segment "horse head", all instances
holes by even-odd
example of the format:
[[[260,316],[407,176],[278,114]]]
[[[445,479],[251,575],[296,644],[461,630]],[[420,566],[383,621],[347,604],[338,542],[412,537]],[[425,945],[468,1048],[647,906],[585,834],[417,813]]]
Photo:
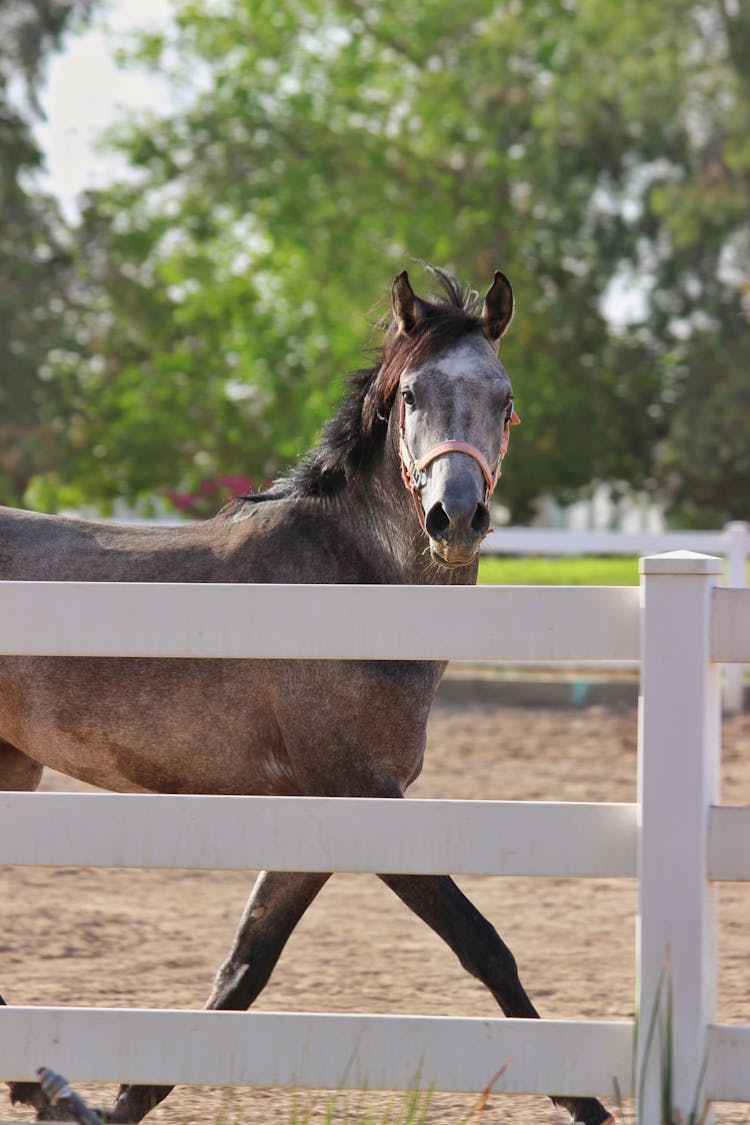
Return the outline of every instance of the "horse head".
[[[395,339],[403,344],[403,362],[393,400],[392,416],[398,420],[398,441],[403,481],[411,494],[434,561],[446,567],[464,566],[474,561],[481,543],[490,530],[489,506],[507,444],[510,425],[520,421],[514,413],[511,382],[497,354],[498,345],[513,316],[513,292],[507,278],[498,270],[479,314],[452,319],[445,311],[449,306],[423,301],[413,291],[405,271],[398,275],[391,289]]]

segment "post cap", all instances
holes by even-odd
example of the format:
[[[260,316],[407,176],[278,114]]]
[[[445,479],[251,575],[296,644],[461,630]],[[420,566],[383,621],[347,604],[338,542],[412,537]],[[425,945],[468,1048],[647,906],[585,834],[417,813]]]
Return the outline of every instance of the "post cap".
[[[639,561],[641,575],[656,574],[689,575],[722,575],[724,565],[723,559],[717,556],[703,554],[686,550],[679,550],[670,552],[641,557]]]

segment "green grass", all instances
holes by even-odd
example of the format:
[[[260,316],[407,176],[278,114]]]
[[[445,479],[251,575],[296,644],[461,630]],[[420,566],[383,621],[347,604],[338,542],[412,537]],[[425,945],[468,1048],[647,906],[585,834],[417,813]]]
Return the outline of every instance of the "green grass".
[[[481,557],[479,575],[479,584],[520,585],[639,585],[639,569],[638,558],[634,556],[584,556],[575,557]]]

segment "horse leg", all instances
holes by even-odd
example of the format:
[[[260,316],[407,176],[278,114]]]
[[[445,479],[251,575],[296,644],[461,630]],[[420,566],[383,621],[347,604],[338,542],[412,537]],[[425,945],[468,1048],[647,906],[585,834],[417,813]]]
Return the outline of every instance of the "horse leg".
[[[330,876],[316,873],[262,872],[259,876],[245,910],[228,957],[218,972],[211,994],[205,1006],[209,1010],[245,1010],[255,1000],[268,981],[282,951],[295,926]],[[165,1098],[173,1087],[168,1086],[123,1085],[114,1108],[105,1118],[110,1123],[136,1123]]]
[[[427,923],[451,948],[464,968],[483,983],[494,996],[506,1016],[518,1018],[540,1018],[520,981],[514,956],[492,926],[460,890],[453,880],[445,876],[382,875],[381,879],[410,909]],[[552,1097],[555,1104],[567,1110],[576,1125],[614,1125],[614,1119],[595,1098]]]

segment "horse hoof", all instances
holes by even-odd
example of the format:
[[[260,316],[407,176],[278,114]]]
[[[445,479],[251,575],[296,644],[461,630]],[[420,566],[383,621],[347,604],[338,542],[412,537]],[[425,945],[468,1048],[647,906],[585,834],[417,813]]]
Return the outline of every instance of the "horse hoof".
[[[12,1104],[24,1104],[32,1106],[39,1113],[46,1108],[50,1108],[50,1103],[44,1094],[38,1082],[8,1082],[9,1096]]]
[[[580,1118],[577,1116],[571,1125],[617,1125],[614,1117],[610,1113],[606,1117],[600,1118],[602,1117],[588,1115]]]
[[[73,1095],[74,1105],[66,1099],[57,1104],[50,1099],[40,1083],[36,1082],[8,1082],[11,1103],[28,1105],[36,1109],[36,1122],[48,1122],[57,1121],[78,1122],[82,1125],[91,1125],[106,1119],[106,1114],[98,1110],[91,1110],[82,1102],[83,1113],[75,1111],[80,1108],[76,1103],[80,1100]],[[55,1077],[53,1072],[45,1072]]]

